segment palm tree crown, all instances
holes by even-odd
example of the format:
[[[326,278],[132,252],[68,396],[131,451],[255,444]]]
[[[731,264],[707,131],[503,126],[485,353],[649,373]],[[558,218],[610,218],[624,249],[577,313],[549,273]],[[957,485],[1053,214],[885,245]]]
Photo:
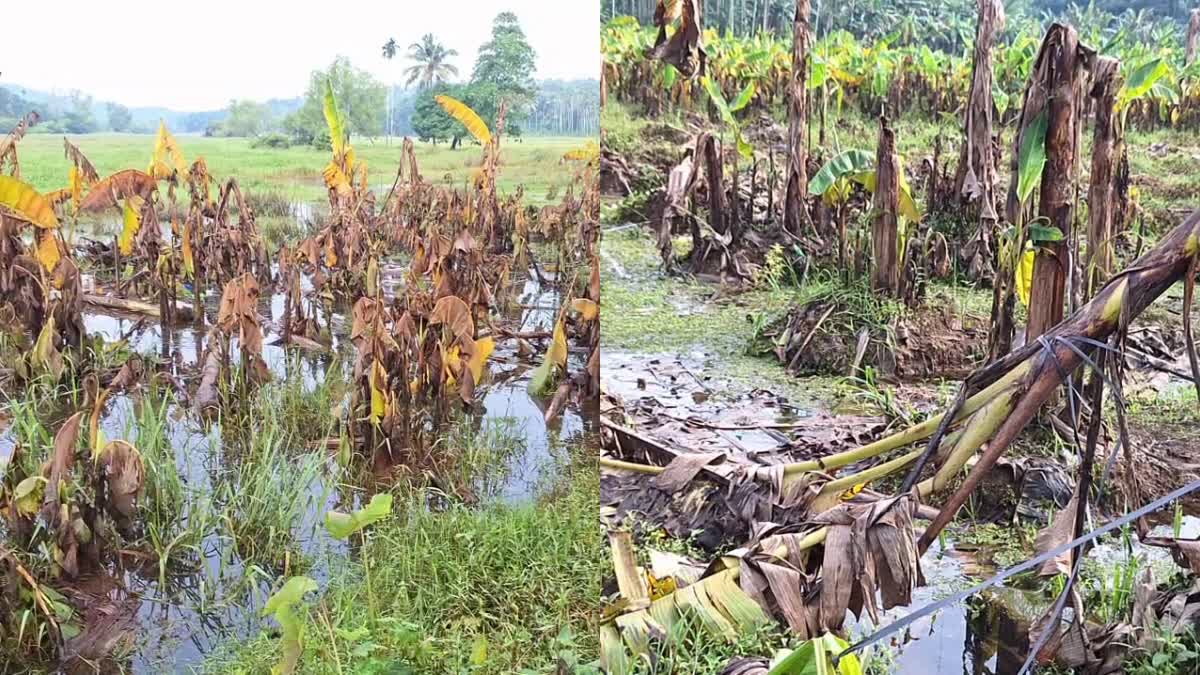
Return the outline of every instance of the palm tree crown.
[[[382,54],[384,58],[391,59],[394,57],[398,50],[398,46],[394,38],[390,38],[382,47]]]
[[[458,74],[458,68],[447,62],[449,58],[458,54],[457,50],[447,48],[438,42],[432,34],[425,34],[420,43],[413,43],[409,48],[408,57],[415,63],[405,70],[408,85],[419,82],[421,88],[426,89],[444,81]]]

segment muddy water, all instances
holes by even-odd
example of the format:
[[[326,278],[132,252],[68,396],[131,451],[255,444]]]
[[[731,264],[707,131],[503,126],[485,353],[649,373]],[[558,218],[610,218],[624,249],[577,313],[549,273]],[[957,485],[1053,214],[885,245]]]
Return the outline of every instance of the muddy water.
[[[892,672],[901,675],[927,675],[931,673],[950,675],[1015,675],[1020,669],[1028,650],[1028,634],[1031,624],[1050,603],[1040,593],[1013,587],[1002,587],[984,592],[961,603],[947,606],[891,637],[890,641],[876,647],[891,654]],[[921,560],[927,584],[914,591],[913,602],[907,606],[894,608],[880,615],[882,626],[951,594],[976,580],[967,576],[978,566],[969,556],[936,542]],[[852,634],[862,638],[872,630],[868,621],[851,628]]]
[[[303,515],[290,534],[312,568],[267,570],[239,558],[225,527],[214,523],[203,543],[198,569],[169,572],[164,585],[159,580],[157,564],[137,565],[126,560],[119,587],[108,600],[125,608],[136,607],[136,643],[127,667],[138,673],[192,672],[215,647],[228,639],[252,636],[267,624],[258,615],[272,588],[283,574],[305,573],[323,585],[337,559],[353,554],[345,543],[330,538],[321,523],[330,508],[345,510],[361,505],[365,492],[340,484],[347,480],[331,457],[305,491]],[[482,501],[529,502],[552,486],[555,468],[567,458],[567,448],[589,441],[591,428],[573,405],[548,426],[543,419],[546,402],[528,394],[527,386],[534,364],[518,356],[512,340],[500,341],[488,366],[490,374],[471,426],[500,425],[521,440],[519,448],[487,475],[476,476],[475,495]],[[189,491],[203,499],[213,499],[239,460],[229,458],[223,444],[220,424],[204,425],[181,406],[170,408],[166,432],[179,473]],[[88,313],[84,321],[89,334],[101,334],[108,343],[125,338],[133,351],[154,356],[168,354],[176,374],[184,379],[194,378],[204,335],[190,326],[171,329],[164,335],[156,320]],[[334,316],[334,354],[316,354],[270,345],[277,336],[265,334],[264,357],[276,380],[286,379],[289,369],[300,369],[306,391],[320,384],[331,367],[349,368],[354,353],[345,334],[349,324],[344,316]],[[513,317],[520,331],[551,330],[558,306],[558,293],[530,281],[518,292]],[[100,424],[107,438],[136,440],[137,412],[132,398],[122,396],[114,398]],[[282,296],[264,297],[259,311],[278,325],[283,313]],[[11,453],[14,443],[11,429],[0,435],[0,463]],[[572,368],[580,367],[581,355],[572,353]],[[209,297],[211,317],[217,298]],[[296,456],[305,454],[305,448],[296,448]]]

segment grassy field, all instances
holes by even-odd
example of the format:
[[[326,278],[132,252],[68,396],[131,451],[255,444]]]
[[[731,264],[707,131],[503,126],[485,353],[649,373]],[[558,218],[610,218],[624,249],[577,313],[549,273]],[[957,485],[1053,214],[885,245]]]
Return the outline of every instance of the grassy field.
[[[287,149],[253,148],[249,138],[210,138],[198,136],[177,136],[188,162],[203,156],[213,176],[236,178],[243,189],[253,193],[281,194],[294,201],[325,201],[325,192],[321,172],[329,160],[329,152],[308,146],[295,146]],[[527,203],[540,204],[556,200],[574,174],[559,164],[563,153],[586,144],[587,139],[566,137],[533,137],[517,141],[509,140],[503,143],[502,166],[498,182],[501,192],[507,194],[523,184]],[[145,168],[154,149],[154,136],[107,133],[67,137],[82,150],[103,176],[125,168]],[[61,135],[30,134],[19,145],[23,178],[40,191],[56,190],[66,184],[69,164],[64,155]],[[481,147],[471,144],[452,151],[447,143],[435,144],[416,142],[416,153],[422,174],[430,181],[449,180],[460,187],[481,160]],[[400,160],[402,139],[394,138],[388,144],[382,139],[354,139],[356,154],[368,164],[371,183],[377,191],[390,187]]]

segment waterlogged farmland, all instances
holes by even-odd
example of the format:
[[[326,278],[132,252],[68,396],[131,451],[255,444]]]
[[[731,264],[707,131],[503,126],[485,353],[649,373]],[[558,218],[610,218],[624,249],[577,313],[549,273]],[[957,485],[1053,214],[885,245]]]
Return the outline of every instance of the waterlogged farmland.
[[[85,672],[443,672],[447,669],[503,672],[594,659],[596,563],[578,554],[595,525],[595,405],[599,368],[597,148],[585,140],[540,145],[541,206],[531,206],[506,174],[525,176],[534,153],[509,153],[502,112],[493,130],[459,100],[438,100],[477,142],[454,153],[464,168],[457,179],[430,176],[412,142],[374,149],[370,168],[349,138],[332,87],[323,101],[333,146],[311,173],[317,183],[275,198],[289,205],[268,219],[257,215],[272,200],[197,155],[163,125],[156,137],[122,137],[120,153],[141,147],[139,168],[92,165],[88,137],[60,139],[58,156],[25,152],[32,116],[0,141],[0,310],[3,314],[0,432],[0,670]]]
[[[749,675],[808,673],[1179,673],[1196,671],[1196,430],[1200,376],[1191,320],[1200,228],[1196,127],[1200,14],[1165,3],[945,2],[681,2],[615,3],[602,11],[602,269],[605,306],[600,502],[608,570],[601,595],[600,659],[608,672]]]

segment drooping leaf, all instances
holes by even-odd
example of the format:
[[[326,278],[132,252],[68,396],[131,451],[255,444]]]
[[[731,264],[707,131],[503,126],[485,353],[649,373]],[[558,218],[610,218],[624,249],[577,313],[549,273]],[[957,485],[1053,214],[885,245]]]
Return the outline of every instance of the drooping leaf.
[[[906,179],[902,170],[900,178],[899,201],[899,213],[911,222],[919,222],[922,216],[919,208],[913,197]],[[851,179],[860,184],[866,189],[873,194],[876,186],[876,174],[875,170],[871,170],[852,175]]]
[[[388,394],[387,383],[388,379],[386,371],[378,360],[373,359],[369,379],[369,383],[371,395],[371,402],[370,421],[377,425],[384,419],[387,413]]]
[[[153,155],[147,173],[156,179],[161,180],[169,179],[173,174],[184,175],[188,168],[181,149],[176,140],[166,128],[165,121],[161,120],[156,138]]]
[[[149,174],[135,169],[127,169],[118,172],[94,184],[78,207],[82,211],[94,211],[117,206],[123,201],[135,195],[145,200],[157,189],[157,183]]]
[[[141,223],[141,200],[135,196],[125,200],[123,207],[123,224],[122,231],[118,238],[118,246],[121,254],[127,256],[131,254],[135,237],[140,229]]]
[[[53,273],[62,257],[59,248],[59,244],[53,230],[37,229],[35,236],[37,243],[36,254],[39,261],[47,273]]]
[[[1028,240],[1036,245],[1039,243],[1063,241],[1064,235],[1058,227],[1047,224],[1030,223],[1028,226]],[[1040,222],[1044,223],[1046,222],[1043,218]]]
[[[471,135],[483,145],[487,145],[491,139],[491,134],[486,124],[476,112],[464,103],[452,97],[445,95],[438,95],[434,99],[449,115],[461,123]]]
[[[493,352],[495,347],[495,343],[493,337],[485,337],[475,341],[470,359],[468,363],[468,367],[472,375],[472,382],[478,384],[482,378],[483,370],[487,360]]]
[[[596,319],[599,313],[599,305],[591,300],[586,298],[577,298],[572,301],[572,308],[579,313],[585,321],[592,321]]]
[[[565,368],[567,363],[568,349],[564,323],[562,318],[560,317],[555,326],[552,336],[552,342],[547,354],[547,360],[560,368]]]
[[[32,516],[37,513],[41,505],[44,491],[47,481],[43,476],[35,475],[24,479],[16,485],[13,495],[14,504],[18,512],[27,516]]]
[[[1027,307],[1029,306],[1036,253],[1036,249],[1031,247],[1024,251],[1020,259],[1015,274],[1015,283],[1018,296],[1022,303]]]
[[[355,510],[349,514],[336,511],[327,512],[325,524],[331,535],[338,539],[347,539],[353,534],[367,526],[389,516],[392,510],[393,496],[389,493],[379,493],[374,495],[366,507]]]
[[[469,307],[460,297],[449,295],[438,300],[431,315],[431,324],[444,324],[462,345],[474,340],[474,322]]]
[[[729,107],[732,112],[738,112],[747,106],[751,101],[757,90],[757,81],[751,80],[743,89],[738,96]]]
[[[1018,156],[1018,196],[1022,204],[1026,201],[1041,178],[1046,161],[1045,141],[1048,125],[1048,111],[1043,110],[1033,121],[1022,138]]]
[[[839,179],[856,174],[860,174],[871,170],[874,164],[874,154],[860,149],[852,149],[844,152],[830,159],[809,182],[808,190],[810,195],[824,195]]]
[[[673,87],[678,78],[679,72],[674,66],[669,63],[664,63],[663,67],[662,76],[664,87],[669,90]]]
[[[703,87],[724,121],[735,129],[739,126],[728,103],[724,97],[718,85],[708,76],[699,78]]]
[[[182,241],[181,246],[183,262],[183,266],[186,278],[190,279],[194,278],[195,272],[194,258],[191,240],[191,222],[189,221],[184,224],[182,235]]]
[[[1120,91],[1118,97],[1119,106],[1123,107],[1150,92],[1161,79],[1169,73],[1168,63],[1161,57],[1150,60],[1136,68],[1129,77],[1127,81]]]
[[[29,222],[40,228],[51,229],[58,227],[59,223],[51,205],[42,195],[27,184],[15,178],[0,175],[0,206],[18,219]]]

